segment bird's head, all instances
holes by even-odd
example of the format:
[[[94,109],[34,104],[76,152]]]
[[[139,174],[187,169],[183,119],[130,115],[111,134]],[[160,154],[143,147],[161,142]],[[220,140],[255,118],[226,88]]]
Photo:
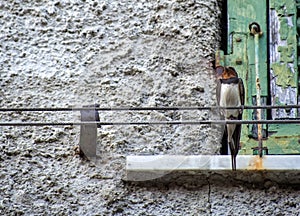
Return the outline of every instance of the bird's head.
[[[216,69],[216,73],[217,79],[225,79],[225,80],[227,79],[234,78],[238,77],[238,75],[234,68],[233,67],[229,67],[217,66]]]

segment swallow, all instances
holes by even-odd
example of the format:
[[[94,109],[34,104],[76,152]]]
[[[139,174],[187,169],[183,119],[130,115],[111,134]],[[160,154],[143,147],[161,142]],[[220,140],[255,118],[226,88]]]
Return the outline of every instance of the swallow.
[[[218,106],[223,107],[240,107],[237,109],[220,109],[220,113],[222,118],[226,120],[241,120],[243,111],[242,107],[244,106],[245,94],[244,85],[242,79],[238,77],[236,70],[232,67],[227,67],[219,66],[216,68],[217,80],[217,87],[216,91],[217,101]],[[240,145],[241,124],[226,124],[224,131],[224,136],[227,136],[226,140],[229,146],[229,149],[231,154],[232,170],[236,170],[236,157],[238,153]]]

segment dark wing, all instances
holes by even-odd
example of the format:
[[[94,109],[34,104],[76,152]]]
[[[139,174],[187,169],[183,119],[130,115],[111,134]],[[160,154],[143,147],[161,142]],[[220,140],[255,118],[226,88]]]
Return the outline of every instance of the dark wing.
[[[227,155],[229,154],[228,149],[228,138],[227,127],[224,125],[220,126],[220,127],[223,132],[223,134],[221,142],[220,154],[223,155]]]
[[[240,148],[240,142],[241,128],[241,124],[238,124],[237,123],[236,128],[232,136],[232,137],[234,141],[234,156],[236,156],[237,155]]]
[[[245,104],[245,89],[243,81],[240,77],[239,80],[239,82],[238,82],[240,93],[240,98],[242,106],[246,105]],[[238,117],[239,120],[242,120],[243,113],[243,109],[242,112],[241,111]]]
[[[241,131],[242,125],[240,124],[236,124],[236,128],[234,132],[232,138],[233,136],[234,144],[234,155],[236,156],[238,153],[240,146],[240,141]],[[238,81],[240,96],[241,104],[244,105],[245,99],[245,93],[244,86],[243,82],[241,78],[239,78],[239,83]],[[242,112],[241,112],[238,117],[239,120],[242,120]]]
[[[238,81],[240,96],[241,104],[244,105],[245,99],[245,90],[243,82],[241,78],[239,78],[239,83]]]
[[[221,85],[222,85],[220,80],[218,79],[217,79],[216,94],[217,102],[217,106],[221,105],[220,104],[220,99],[221,89]]]

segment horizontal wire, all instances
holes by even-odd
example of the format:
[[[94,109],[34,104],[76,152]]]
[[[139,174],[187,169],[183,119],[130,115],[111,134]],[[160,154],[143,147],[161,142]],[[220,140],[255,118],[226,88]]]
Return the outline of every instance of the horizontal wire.
[[[37,112],[35,111],[40,112],[47,112],[47,111],[51,112],[68,111],[74,111],[73,108],[0,108],[0,112]],[[91,109],[90,107],[89,110]]]
[[[264,105],[260,106],[249,106],[227,107],[212,106],[208,107],[176,107],[178,106],[170,107],[84,107],[80,108],[76,107],[72,108],[0,108],[0,112],[33,112],[37,111],[40,112],[44,111],[45,112],[49,111],[49,112],[80,111],[90,110],[105,111],[137,111],[166,110],[174,110],[172,111],[181,110],[204,110],[225,109],[281,109],[300,108],[300,105]]]
[[[284,120],[214,120],[192,121],[160,121],[154,122],[156,121],[150,122],[0,122],[0,126],[73,126],[94,125],[108,126],[127,125],[191,125],[214,124],[249,124],[298,124],[300,123],[300,119],[286,119]]]

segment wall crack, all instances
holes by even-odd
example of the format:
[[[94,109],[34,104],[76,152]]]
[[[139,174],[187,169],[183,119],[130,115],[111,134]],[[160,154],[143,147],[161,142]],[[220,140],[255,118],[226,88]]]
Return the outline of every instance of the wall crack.
[[[210,215],[212,215],[212,211],[211,198],[211,186],[210,179],[211,178],[207,177],[208,187],[208,194],[207,203],[207,207],[209,211],[208,211]]]

